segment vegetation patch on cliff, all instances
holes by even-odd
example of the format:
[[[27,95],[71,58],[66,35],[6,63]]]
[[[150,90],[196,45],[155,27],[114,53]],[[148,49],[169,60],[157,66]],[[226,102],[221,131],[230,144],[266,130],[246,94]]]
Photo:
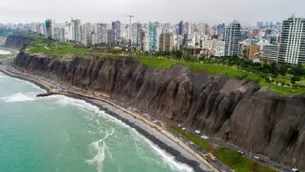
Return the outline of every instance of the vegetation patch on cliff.
[[[209,151],[214,151],[217,158],[219,160],[225,164],[226,165],[233,169],[237,172],[258,172],[256,171],[265,172],[275,172],[277,171],[264,165],[244,157],[239,153],[237,152],[231,151],[230,149],[222,148],[218,148],[215,150],[213,150],[213,145],[207,141],[197,136],[183,130],[177,127],[173,127],[171,128],[187,139],[191,141],[195,144],[197,145],[204,150]]]
[[[184,131],[177,127],[173,127],[173,128],[176,132],[180,134],[194,143],[203,149],[209,151],[212,149],[212,144],[211,144],[203,139],[192,134]]]

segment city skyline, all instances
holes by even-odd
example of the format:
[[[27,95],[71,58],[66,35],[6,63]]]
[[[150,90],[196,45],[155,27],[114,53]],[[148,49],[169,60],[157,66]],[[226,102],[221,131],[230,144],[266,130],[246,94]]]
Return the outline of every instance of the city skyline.
[[[305,12],[301,9],[305,2],[300,0],[279,0],[275,1],[271,0],[258,0],[254,3],[248,0],[233,0],[229,1],[223,0],[209,0],[205,1],[199,0],[186,1],[180,0],[167,0],[145,1],[131,0],[127,2],[123,0],[114,0],[110,2],[106,2],[95,0],[90,0],[77,2],[70,0],[58,0],[42,2],[38,0],[31,0],[27,1],[19,0],[12,0],[0,4],[0,23],[17,23],[38,22],[48,18],[61,22],[71,18],[79,18],[83,21],[88,22],[109,22],[119,20],[124,23],[128,23],[128,18],[123,16],[130,14],[136,15],[133,21],[145,22],[150,21],[170,22],[173,23],[179,22],[180,20],[192,22],[204,22],[212,24],[221,23],[229,23],[236,19],[243,24],[250,25],[255,25],[257,21],[280,21],[293,13],[298,17],[305,17]]]

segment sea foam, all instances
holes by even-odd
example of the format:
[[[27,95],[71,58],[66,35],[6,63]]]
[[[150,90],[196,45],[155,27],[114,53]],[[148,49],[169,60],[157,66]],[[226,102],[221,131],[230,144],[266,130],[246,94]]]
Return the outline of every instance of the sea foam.
[[[160,155],[163,161],[167,164],[168,164],[171,169],[175,171],[184,172],[194,172],[193,168],[185,164],[179,162],[175,160],[175,157],[169,154],[165,151],[160,148],[155,144],[145,137],[139,133],[134,129],[132,129],[132,132],[136,134],[136,135],[142,139],[149,145],[151,149],[159,155]]]
[[[14,94],[10,96],[6,97],[2,97],[1,99],[8,103],[19,102],[32,101],[36,99],[30,97],[26,95],[21,93],[16,93],[18,94]]]
[[[109,150],[106,144],[105,140],[115,132],[115,129],[113,128],[107,131],[106,130],[106,135],[101,139],[97,141],[92,142],[90,145],[91,149],[92,147],[94,152],[95,150],[95,155],[92,159],[85,161],[89,164],[93,164],[97,166],[97,172],[102,172],[103,168],[103,164],[105,157],[105,151],[106,149],[108,154],[111,158],[112,156],[112,155]]]

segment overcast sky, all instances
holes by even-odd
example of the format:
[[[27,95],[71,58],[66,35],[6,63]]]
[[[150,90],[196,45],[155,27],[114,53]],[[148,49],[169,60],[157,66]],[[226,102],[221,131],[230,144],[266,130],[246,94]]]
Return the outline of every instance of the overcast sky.
[[[195,22],[203,21],[212,24],[225,22],[227,23],[235,19],[244,24],[256,24],[256,21],[281,21],[289,17],[294,13],[299,17],[305,17],[305,0],[149,0],[62,0],[0,0],[0,22],[4,23],[11,22],[15,23],[20,22],[39,22],[43,21],[47,18],[53,19],[57,22],[62,22],[68,20],[72,17],[79,18],[84,22],[109,22],[113,20],[118,20],[128,23],[128,18],[122,16],[130,14],[135,15],[134,21],[146,22],[147,21],[155,21],[176,23],[180,20]]]

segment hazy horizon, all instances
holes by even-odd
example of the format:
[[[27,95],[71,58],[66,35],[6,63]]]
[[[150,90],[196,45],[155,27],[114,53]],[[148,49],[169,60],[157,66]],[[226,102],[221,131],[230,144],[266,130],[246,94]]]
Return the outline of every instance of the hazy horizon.
[[[255,1],[245,0],[192,0],[188,1],[184,0],[162,0],[148,1],[130,0],[127,2],[124,0],[114,0],[105,2],[97,0],[89,0],[76,2],[72,0],[55,0],[51,1],[31,0],[11,0],[0,4],[0,23],[19,23],[42,22],[47,18],[51,18],[57,22],[69,21],[71,17],[80,19],[84,22],[110,22],[115,20],[119,20],[128,24],[128,17],[122,16],[131,14],[135,16],[134,21],[144,22],[151,21],[155,21],[175,23],[179,22],[180,20],[194,22],[204,22],[212,24],[221,23],[227,23],[236,20],[244,24],[256,24],[257,21],[268,21],[279,22],[290,17],[293,12],[298,17],[305,17],[305,12],[302,8],[305,4],[305,0],[259,0]]]

